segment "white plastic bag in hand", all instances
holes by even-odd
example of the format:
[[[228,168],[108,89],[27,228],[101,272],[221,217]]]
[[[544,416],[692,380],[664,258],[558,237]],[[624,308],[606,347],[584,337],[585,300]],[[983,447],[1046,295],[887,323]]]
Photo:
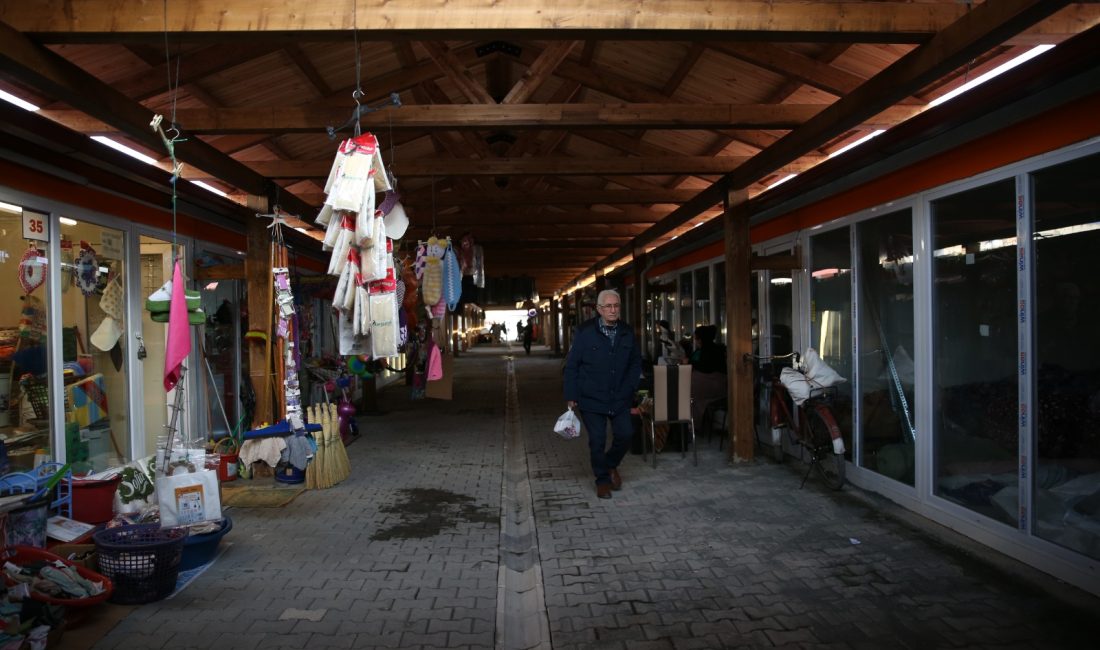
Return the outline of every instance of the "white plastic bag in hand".
[[[558,419],[553,430],[565,439],[574,439],[580,436],[581,424],[579,419],[572,409],[567,409]]]

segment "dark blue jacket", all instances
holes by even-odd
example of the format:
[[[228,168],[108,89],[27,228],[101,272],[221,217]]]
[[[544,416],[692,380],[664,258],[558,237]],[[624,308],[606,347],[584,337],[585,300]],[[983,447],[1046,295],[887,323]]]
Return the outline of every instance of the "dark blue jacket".
[[[576,401],[580,410],[598,412],[613,415],[632,406],[632,398],[640,382],[641,368],[641,358],[635,335],[631,327],[619,320],[614,348],[609,338],[600,331],[597,322],[598,316],[581,324],[577,329],[566,362],[564,376],[564,396],[566,401]]]

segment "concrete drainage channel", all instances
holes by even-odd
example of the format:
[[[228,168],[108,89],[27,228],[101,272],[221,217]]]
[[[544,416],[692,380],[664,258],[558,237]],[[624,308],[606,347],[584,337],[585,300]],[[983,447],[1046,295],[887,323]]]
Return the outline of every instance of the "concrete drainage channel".
[[[503,650],[514,650],[551,647],[549,628],[533,510],[533,504],[526,457],[526,451],[521,429],[518,402],[518,393],[513,359],[507,356],[507,376],[504,442],[504,462],[502,488],[496,630],[496,647]]]

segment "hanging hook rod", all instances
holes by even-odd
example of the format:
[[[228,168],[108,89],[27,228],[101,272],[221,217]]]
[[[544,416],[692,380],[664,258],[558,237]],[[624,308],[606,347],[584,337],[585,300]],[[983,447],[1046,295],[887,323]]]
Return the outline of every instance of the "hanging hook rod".
[[[359,98],[362,94],[361,90],[357,89],[353,93],[353,98],[356,102],[356,106],[350,118],[342,125],[338,127],[330,126],[326,126],[326,131],[330,139],[336,139],[336,134],[349,128],[357,124],[362,116],[374,112],[390,107],[401,107],[402,105],[399,94],[395,92],[390,94],[389,98],[373,105],[360,105]]]

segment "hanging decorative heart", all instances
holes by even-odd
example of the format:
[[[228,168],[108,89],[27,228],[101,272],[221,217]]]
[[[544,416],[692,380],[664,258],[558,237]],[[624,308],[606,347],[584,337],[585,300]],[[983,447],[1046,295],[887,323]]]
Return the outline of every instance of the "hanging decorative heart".
[[[19,265],[19,281],[26,294],[30,294],[45,282],[46,265],[42,257],[42,253],[33,245],[26,250],[21,258]]]

